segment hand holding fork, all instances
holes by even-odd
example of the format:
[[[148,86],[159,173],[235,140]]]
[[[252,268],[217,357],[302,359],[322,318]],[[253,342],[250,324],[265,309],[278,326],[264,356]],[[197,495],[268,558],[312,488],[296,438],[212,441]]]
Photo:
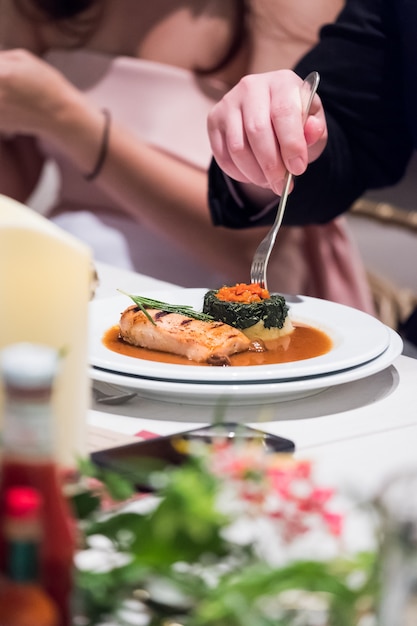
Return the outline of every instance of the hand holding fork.
[[[281,225],[293,176],[288,170],[285,177],[284,188],[278,206],[274,223],[270,230],[261,242],[255,252],[251,267],[251,283],[259,283],[261,287],[267,288],[266,272],[269,259],[278,232]],[[317,90],[320,78],[318,72],[311,72],[305,79],[301,87],[301,97],[303,109],[303,124],[306,121],[313,98]]]

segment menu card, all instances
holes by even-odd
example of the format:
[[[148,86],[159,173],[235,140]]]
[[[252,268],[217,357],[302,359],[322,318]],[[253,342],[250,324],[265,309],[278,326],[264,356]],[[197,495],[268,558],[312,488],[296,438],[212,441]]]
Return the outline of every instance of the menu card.
[[[0,348],[18,342],[38,342],[57,348],[62,352],[61,368],[56,382],[54,395],[55,421],[54,425],[56,459],[61,465],[70,466],[75,464],[77,456],[86,452],[86,420],[89,401],[89,382],[87,364],[88,340],[88,306],[92,281],[92,261],[90,249],[77,239],[31,209],[5,196],[0,195]]]

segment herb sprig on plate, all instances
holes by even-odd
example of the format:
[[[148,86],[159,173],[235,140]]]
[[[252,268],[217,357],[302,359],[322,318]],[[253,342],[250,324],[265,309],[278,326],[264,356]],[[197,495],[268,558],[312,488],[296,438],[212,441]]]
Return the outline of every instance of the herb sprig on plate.
[[[172,304],[137,295],[129,294],[119,289],[118,291],[132,299],[133,302],[138,306],[153,325],[156,325],[155,322],[149,314],[147,309],[155,309],[170,313],[177,313],[197,320],[206,321],[213,321],[214,319],[211,315],[197,311],[190,305],[184,305]]]

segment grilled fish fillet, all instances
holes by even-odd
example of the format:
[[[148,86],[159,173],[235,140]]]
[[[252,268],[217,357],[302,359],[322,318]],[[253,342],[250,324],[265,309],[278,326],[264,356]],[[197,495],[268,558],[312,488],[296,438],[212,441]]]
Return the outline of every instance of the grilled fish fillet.
[[[235,353],[247,350],[250,345],[250,341],[241,331],[222,322],[214,321],[201,321],[176,313],[169,313],[155,309],[146,309],[155,322],[154,326],[138,306],[132,305],[122,313],[119,324],[121,337],[128,343],[149,349],[167,352],[183,356],[193,361],[204,362],[213,356],[229,356]]]

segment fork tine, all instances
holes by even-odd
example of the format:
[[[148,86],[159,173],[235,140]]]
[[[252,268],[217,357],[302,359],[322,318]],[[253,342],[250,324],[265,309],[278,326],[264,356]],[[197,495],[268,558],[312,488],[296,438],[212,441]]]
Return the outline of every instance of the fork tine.
[[[262,282],[264,287],[267,289],[266,270],[270,255],[279,229],[281,224],[292,179],[291,173],[287,171],[284,189],[279,202],[275,219],[273,224],[270,230],[259,245],[255,253],[251,267],[251,283]]]
[[[282,215],[285,204],[284,193],[280,201],[280,209],[279,209],[273,226],[261,242],[255,252],[252,263],[251,270],[251,283],[259,283],[261,287],[267,289],[266,270],[271,252],[273,247],[278,230],[281,223]],[[289,182],[285,187],[289,189]]]

